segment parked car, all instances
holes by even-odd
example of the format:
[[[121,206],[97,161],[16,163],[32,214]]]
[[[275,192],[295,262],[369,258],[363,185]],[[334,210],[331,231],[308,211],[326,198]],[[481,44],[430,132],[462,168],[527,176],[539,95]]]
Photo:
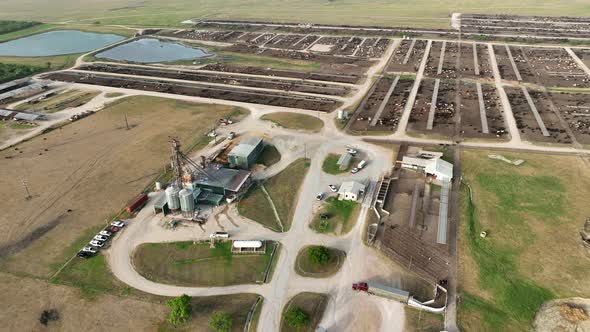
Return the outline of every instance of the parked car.
[[[82,249],[83,252],[97,253],[98,251],[97,249],[91,246],[87,246]]]
[[[119,220],[111,222],[111,226],[114,226],[119,228],[123,228],[125,225],[126,224],[122,221]]]
[[[94,253],[85,251],[81,251],[77,253],[77,257],[83,258],[86,259],[91,257],[94,256]]]
[[[115,233],[119,231],[121,229],[118,227],[114,226],[110,226],[106,228],[106,231],[113,233]]]
[[[236,133],[234,132],[230,132],[228,136],[228,140],[232,140],[236,137]]]
[[[90,245],[94,247],[102,248],[103,247],[105,243],[103,241],[93,240],[89,242]]]
[[[316,200],[321,201],[323,199],[324,195],[324,193],[322,192],[318,193],[316,196]]]
[[[96,235],[94,238],[94,240],[105,242],[108,240],[108,237],[101,235]]]
[[[110,237],[112,234],[113,233],[107,230],[103,230],[99,232],[99,236],[100,235],[107,237]]]
[[[354,167],[351,171],[352,174],[356,174],[360,169],[355,167],[355,169]]]
[[[356,168],[360,169],[359,170],[364,168],[366,166],[367,162],[366,160],[362,160],[361,163],[360,161]]]
[[[229,234],[226,232],[218,231],[210,234],[210,238],[229,238]]]
[[[354,155],[358,153],[358,151],[352,148],[347,148],[346,150],[349,154]]]
[[[329,187],[332,192],[337,192],[338,190],[339,189],[335,186],[331,184],[330,183]]]

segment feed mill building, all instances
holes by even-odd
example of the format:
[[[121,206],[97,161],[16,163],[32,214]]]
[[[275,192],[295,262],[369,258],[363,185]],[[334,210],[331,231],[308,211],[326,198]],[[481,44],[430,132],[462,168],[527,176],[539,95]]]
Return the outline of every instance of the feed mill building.
[[[242,140],[239,144],[232,149],[228,155],[228,160],[230,168],[248,169],[255,163],[264,147],[262,138],[256,137],[251,137]]]

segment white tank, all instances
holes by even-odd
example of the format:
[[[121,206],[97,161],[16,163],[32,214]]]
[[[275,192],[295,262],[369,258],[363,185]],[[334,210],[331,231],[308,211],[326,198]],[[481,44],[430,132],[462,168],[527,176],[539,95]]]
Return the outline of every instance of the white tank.
[[[175,185],[170,185],[165,191],[166,200],[170,209],[173,210],[178,210],[180,207],[179,193],[180,189]]]
[[[180,190],[179,195],[180,207],[183,212],[190,212],[192,213],[195,209],[195,203],[193,195],[193,190],[187,188]]]

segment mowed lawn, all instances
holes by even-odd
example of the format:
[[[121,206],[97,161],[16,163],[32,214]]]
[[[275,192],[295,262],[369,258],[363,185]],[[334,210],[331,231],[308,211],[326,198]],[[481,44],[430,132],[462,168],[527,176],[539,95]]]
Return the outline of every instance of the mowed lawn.
[[[241,284],[262,283],[266,271],[271,263],[271,256],[274,246],[274,241],[266,241],[266,250],[264,254],[231,254],[232,241],[218,243],[212,249],[209,242],[201,242],[195,243],[189,242],[163,243],[153,243],[143,244],[136,248],[133,254],[133,265],[140,274],[148,279],[153,281],[172,285],[202,287],[225,286]]]
[[[179,138],[184,148],[208,142],[205,134],[219,118],[246,111],[235,107],[191,103],[152,97],[131,97],[118,100],[111,105],[93,115],[22,143],[13,148],[0,152],[0,167],[3,171],[3,185],[0,191],[0,199],[3,203],[4,213],[0,218],[0,268],[12,273],[33,275],[42,278],[48,278],[71,257],[81,247],[71,247],[82,235],[87,237],[80,244],[92,238],[85,233],[89,228],[104,224],[153,181],[169,162],[169,136],[173,135]],[[27,177],[32,199],[26,201],[20,178]],[[125,115],[132,129],[125,130]]]
[[[346,252],[338,249],[328,247],[330,258],[326,263],[320,264],[313,262],[310,257],[308,250],[309,246],[300,250],[296,258],[295,265],[295,271],[300,275],[305,277],[322,278],[330,277],[338,272],[346,259]]]
[[[479,13],[590,16],[590,9],[586,0],[572,0],[558,2],[553,0],[524,0],[517,2],[510,0],[500,0],[492,2],[481,0],[462,1],[440,0],[433,5],[432,1],[422,0],[408,2],[383,0],[367,1],[342,0],[334,1],[318,1],[312,0],[290,1],[266,0],[246,3],[238,0],[227,0],[220,6],[219,1],[211,0],[199,1],[198,5],[188,0],[173,0],[164,2],[155,0],[138,1],[128,0],[83,1],[74,3],[63,0],[40,2],[13,0],[5,0],[0,13],[1,19],[13,19],[38,20],[47,22],[73,20],[78,20],[88,23],[162,26],[171,25],[179,26],[181,21],[191,18],[198,19],[223,19],[268,20],[286,22],[308,22],[328,24],[419,26],[443,28],[449,27],[449,17],[452,12]]]
[[[335,197],[329,197],[324,202],[321,210],[316,215],[310,224],[310,228],[319,233],[331,233],[337,235],[342,235],[348,233],[355,226],[360,210],[360,205],[354,201],[339,200]],[[320,214],[327,214],[329,218],[325,220],[320,219]]]
[[[273,202],[279,216],[284,232],[290,229],[300,187],[307,173],[309,166],[309,159],[302,158],[295,161],[282,171],[264,182],[264,186]],[[260,223],[266,227],[276,231],[281,231],[281,228],[266,196],[258,184],[250,190],[238,203],[238,212],[245,217]]]
[[[263,115],[261,119],[273,122],[281,127],[288,129],[305,130],[316,132],[320,130],[324,125],[323,121],[318,118],[309,115],[297,113],[285,112],[276,112]]]
[[[328,296],[325,294],[306,292],[295,295],[292,299],[290,299],[283,309],[283,318],[281,322],[280,331],[283,332],[311,332],[315,331],[324,314],[328,301]],[[284,315],[291,306],[297,307],[304,311],[309,316],[309,323],[308,325],[298,329],[288,326],[284,319]]]
[[[467,151],[462,154],[462,168],[464,180],[472,187],[473,206],[469,204],[469,192],[465,185],[462,191],[463,218],[460,232],[460,271],[461,303],[459,309],[459,324],[463,331],[517,331],[528,330],[536,312],[545,301],[553,298],[577,296],[590,297],[590,284],[588,280],[590,266],[580,244],[579,232],[585,220],[590,214],[590,170],[579,157],[541,155],[537,154],[503,154],[510,159],[522,159],[526,161],[520,167],[487,158],[488,151]],[[486,238],[479,237],[482,230],[489,234]]]

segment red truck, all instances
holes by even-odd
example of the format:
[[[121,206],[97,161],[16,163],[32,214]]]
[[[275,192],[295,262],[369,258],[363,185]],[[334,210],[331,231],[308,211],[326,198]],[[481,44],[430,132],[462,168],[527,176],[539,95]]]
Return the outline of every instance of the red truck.
[[[144,193],[135,198],[126,208],[127,212],[131,213],[140,207],[143,206],[145,202],[147,202],[148,199],[148,195]]]
[[[391,299],[396,300],[403,303],[407,303],[410,297],[410,293],[406,291],[395,288],[377,284],[368,282],[361,282],[357,283],[352,283],[352,291],[365,292],[374,295]]]

